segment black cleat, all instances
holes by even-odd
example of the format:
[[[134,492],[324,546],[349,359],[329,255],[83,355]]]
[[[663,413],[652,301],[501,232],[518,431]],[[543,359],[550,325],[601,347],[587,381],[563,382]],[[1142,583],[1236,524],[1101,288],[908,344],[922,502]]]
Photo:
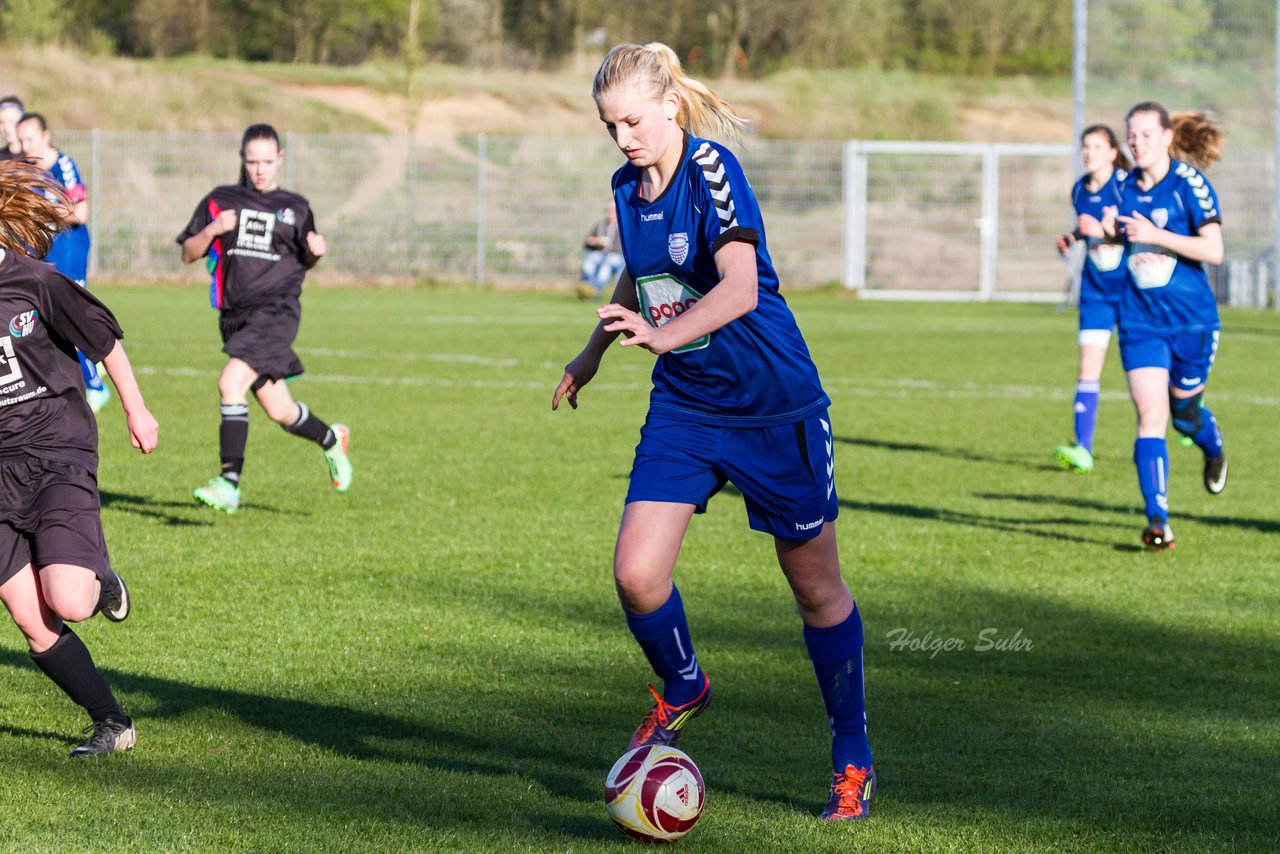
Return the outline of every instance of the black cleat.
[[[1217,495],[1223,492],[1227,483],[1228,467],[1226,456],[1224,451],[1214,458],[1205,457],[1204,471],[1203,475],[1205,488],[1210,494]]]
[[[128,591],[123,579],[113,570],[109,570],[109,575],[100,582],[99,610],[109,620],[116,622],[124,621],[130,613],[131,605]]]
[[[88,741],[71,751],[70,757],[98,756],[131,749],[136,744],[136,734],[131,718],[125,717],[124,719],[110,718],[100,721],[96,721],[84,730],[85,734],[92,733]]]
[[[1152,548],[1158,552],[1166,549],[1174,549],[1175,539],[1168,522],[1164,517],[1152,516],[1142,534],[1143,543],[1148,547]]]

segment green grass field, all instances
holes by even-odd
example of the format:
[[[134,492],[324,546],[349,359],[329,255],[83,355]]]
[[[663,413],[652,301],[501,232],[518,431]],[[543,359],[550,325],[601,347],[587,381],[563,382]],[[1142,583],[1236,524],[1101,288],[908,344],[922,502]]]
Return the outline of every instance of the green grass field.
[[[130,450],[118,407],[101,416],[101,484],[108,541],[135,598],[134,616],[121,626],[96,619],[79,629],[138,724],[138,748],[98,762],[67,759],[85,719],[31,664],[16,629],[0,643],[1,848],[5,850],[478,851],[625,851],[600,804],[604,776],[647,706],[648,668],[626,629],[609,580],[611,548],[648,387],[648,354],[614,350],[577,411],[549,412],[550,392],[594,322],[590,307],[562,294],[349,289],[309,291],[299,349],[310,370],[293,388],[322,417],[351,424],[357,480],[347,496],[331,493],[318,449],[283,433],[254,408],[242,512],[230,518],[196,506],[189,491],[217,470],[216,323],[200,289],[98,287],[122,319],[130,353],[162,430],[160,450],[147,459]],[[1047,306],[861,303],[830,292],[790,297],[834,403],[842,558],[865,621],[868,706],[881,787],[872,822],[831,828],[816,821],[828,777],[825,722],[795,615],[768,538],[748,531],[740,498],[726,492],[692,526],[677,572],[702,662],[716,683],[717,701],[681,740],[709,784],[704,820],[679,846],[685,851],[1262,851],[1279,839],[1280,699],[1280,505],[1275,362],[1280,315],[1230,312],[1208,399],[1227,432],[1233,480],[1217,499],[1202,490],[1197,452],[1171,444],[1174,553],[1145,553],[1132,463],[1133,417],[1114,352],[1105,377],[1095,473],[1081,478],[1053,468],[1052,447],[1070,436],[1075,317]],[[967,649],[931,653],[891,647],[898,631],[966,641]],[[1033,642],[1021,651],[977,651],[981,631]]]

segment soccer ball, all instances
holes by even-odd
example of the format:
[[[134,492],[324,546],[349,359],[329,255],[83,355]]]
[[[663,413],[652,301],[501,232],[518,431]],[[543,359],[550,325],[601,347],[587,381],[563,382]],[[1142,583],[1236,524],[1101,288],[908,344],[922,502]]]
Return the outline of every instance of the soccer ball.
[[[655,743],[631,750],[618,759],[605,780],[605,805],[610,818],[623,833],[646,842],[666,842],[678,839],[688,833],[697,822],[704,806],[704,784],[699,770],[688,756],[676,748]]]

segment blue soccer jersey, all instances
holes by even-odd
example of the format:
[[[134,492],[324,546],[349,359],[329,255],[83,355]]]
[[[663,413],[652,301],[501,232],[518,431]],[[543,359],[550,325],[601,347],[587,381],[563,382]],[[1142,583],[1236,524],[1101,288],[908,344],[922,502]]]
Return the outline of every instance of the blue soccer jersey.
[[[1120,307],[1120,327],[1131,331],[1184,333],[1205,332],[1221,328],[1216,301],[1202,263],[1150,244],[1128,243],[1124,257],[1131,286],[1125,290]],[[1207,179],[1192,166],[1173,160],[1165,177],[1149,190],[1139,189],[1140,171],[1134,170],[1124,185],[1119,213],[1130,217],[1139,212],[1158,227],[1179,235],[1196,235],[1203,226],[1221,221],[1217,196]]]
[[[1096,301],[1118,303],[1127,285],[1127,277],[1123,262],[1124,246],[1101,239],[1091,237],[1087,239],[1087,259],[1082,269],[1080,303]],[[1095,193],[1087,189],[1088,175],[1082,177],[1074,186],[1071,193],[1072,204],[1077,215],[1091,215],[1101,222],[1104,207],[1118,207],[1122,200],[1122,189],[1128,174],[1122,170],[1114,170],[1108,181]]]
[[[652,201],[639,198],[640,169],[628,163],[615,173],[613,183],[622,247],[628,271],[635,282],[641,315],[654,327],[661,327],[688,309],[718,285],[720,278],[713,254],[729,242],[742,241],[755,246],[758,281],[757,308],[704,337],[658,357],[654,368],[651,407],[705,424],[750,427],[798,422],[830,405],[796,321],[778,290],[778,280],[767,249],[763,224],[755,196],[736,158],[722,145],[685,134],[680,167],[662,194]]]
[[[86,281],[90,241],[89,231],[86,224],[67,225],[55,238],[48,254],[43,260],[53,265],[61,274],[81,284]],[[57,160],[49,170],[49,174],[64,187],[69,200],[73,205],[87,199],[87,192],[75,163],[68,155],[58,151]]]

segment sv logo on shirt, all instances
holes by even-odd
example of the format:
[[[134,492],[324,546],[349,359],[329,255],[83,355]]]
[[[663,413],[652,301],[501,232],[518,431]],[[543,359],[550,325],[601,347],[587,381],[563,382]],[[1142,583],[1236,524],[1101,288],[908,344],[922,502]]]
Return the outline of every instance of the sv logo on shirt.
[[[640,312],[653,328],[660,328],[688,310],[704,296],[679,280],[667,274],[640,277],[635,281]],[[709,345],[711,337],[709,333],[683,346],[675,349],[671,353],[682,353],[702,349]]]

